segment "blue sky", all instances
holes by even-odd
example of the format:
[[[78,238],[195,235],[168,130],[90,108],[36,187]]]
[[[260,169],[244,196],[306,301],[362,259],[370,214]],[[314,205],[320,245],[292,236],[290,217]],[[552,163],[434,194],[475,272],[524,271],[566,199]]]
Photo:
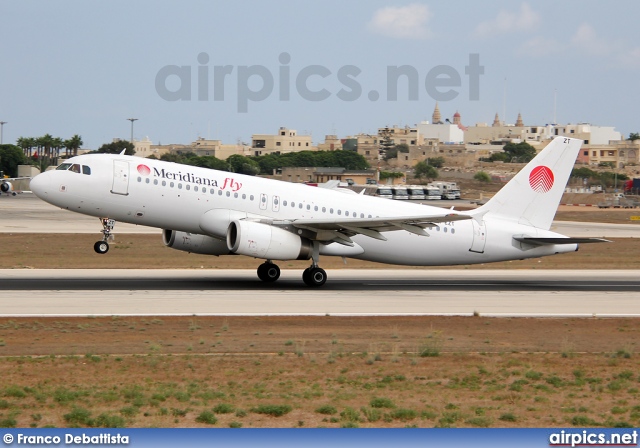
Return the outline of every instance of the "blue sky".
[[[430,118],[436,101],[424,85],[429,73],[446,66],[460,77],[453,87],[439,87],[439,91],[455,90],[456,97],[439,103],[443,118],[460,111],[464,125],[491,121],[497,111],[513,124],[519,111],[527,125],[551,123],[554,116],[554,90],[557,94],[556,116],[559,123],[587,122],[615,127],[625,135],[639,131],[640,91],[637,74],[640,69],[640,3],[635,1],[599,2],[594,1],[480,2],[420,2],[372,1],[363,2],[231,1],[112,1],[108,2],[0,0],[0,121],[5,121],[3,142],[14,142],[19,136],[39,136],[47,133],[64,138],[80,133],[87,148],[95,148],[115,138],[130,138],[130,117],[135,117],[134,138],[148,137],[155,143],[188,143],[200,136],[220,139],[227,143],[249,142],[252,133],[274,133],[280,125],[312,134],[316,143],[332,132],[342,137],[360,132],[372,133],[384,125],[411,125]],[[405,65],[418,74],[417,100],[409,100],[406,78],[399,81],[397,101],[387,98],[387,67]],[[466,67],[471,54],[477,54],[485,72],[479,76],[478,100],[472,98]],[[326,76],[314,75],[305,78],[308,91],[326,91],[328,98],[314,102],[296,87],[296,81],[311,66],[319,66]],[[361,94],[347,88],[338,76],[341,67],[351,74],[347,81],[360,87]],[[165,88],[183,99],[172,101],[156,88],[159,77]],[[224,79],[224,99],[214,97],[214,84]],[[215,78],[215,66],[230,66],[230,75]],[[183,77],[162,75],[176,70],[167,66],[181,67]],[[351,101],[338,98],[340,89],[350,91]],[[259,101],[240,101],[251,90]],[[369,99],[372,89],[379,93],[376,102]],[[289,61],[281,62],[282,53],[289,54]],[[182,81],[189,78],[192,89]]]

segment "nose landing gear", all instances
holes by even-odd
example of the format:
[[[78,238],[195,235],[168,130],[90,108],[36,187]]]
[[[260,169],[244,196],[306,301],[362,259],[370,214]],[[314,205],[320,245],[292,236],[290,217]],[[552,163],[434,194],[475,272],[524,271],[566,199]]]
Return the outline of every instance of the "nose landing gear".
[[[111,233],[115,225],[115,220],[108,218],[100,218],[103,228],[102,232],[103,236],[102,240],[95,243],[94,248],[95,252],[99,254],[105,254],[109,251],[109,246],[108,241],[113,239]]]

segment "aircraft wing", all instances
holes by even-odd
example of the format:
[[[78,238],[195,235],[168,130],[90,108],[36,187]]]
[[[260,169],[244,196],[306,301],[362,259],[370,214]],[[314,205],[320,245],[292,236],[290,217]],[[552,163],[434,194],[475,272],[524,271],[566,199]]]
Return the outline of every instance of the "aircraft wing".
[[[347,245],[353,245],[350,237],[360,234],[376,239],[386,241],[387,239],[381,232],[404,230],[422,236],[430,236],[424,229],[428,226],[440,223],[471,219],[471,216],[454,213],[441,213],[441,214],[376,218],[342,218],[338,217],[329,219],[303,219],[274,221],[273,225],[285,227],[290,226],[312,233],[311,238],[323,242],[335,242]]]

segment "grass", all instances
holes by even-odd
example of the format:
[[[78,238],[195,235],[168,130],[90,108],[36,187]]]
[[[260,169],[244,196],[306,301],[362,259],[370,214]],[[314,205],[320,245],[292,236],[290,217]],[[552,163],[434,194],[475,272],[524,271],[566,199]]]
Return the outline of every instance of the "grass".
[[[252,412],[259,414],[264,414],[276,417],[279,417],[291,412],[292,408],[290,405],[271,405],[261,404],[256,407],[251,409],[251,413]]]
[[[74,320],[15,320],[1,331],[11,332],[11,343],[2,350],[14,350],[15,346],[31,347],[34,331],[47,347],[59,340],[59,347],[70,347],[70,339],[61,341],[53,336],[68,335],[75,337],[76,353],[59,356],[0,356],[0,421],[7,427],[81,426],[86,427],[157,427],[188,426],[249,427],[273,426],[292,427],[416,427],[585,426],[623,426],[640,422],[638,358],[611,357],[625,342],[634,341],[639,330],[628,320],[497,320],[486,318],[438,319],[440,328],[447,328],[447,345],[468,341],[477,348],[487,336],[504,351],[441,350],[437,358],[420,359],[418,351],[432,320],[424,318],[401,319],[402,342],[390,339],[389,325],[376,325],[376,319],[367,317],[369,330],[358,345],[354,342],[360,319],[322,317],[303,327],[317,332],[294,336],[282,323],[287,319],[229,319],[233,329],[228,341],[243,349],[256,332],[275,337],[262,337],[253,353],[201,352],[162,354],[149,354],[147,340],[164,347],[169,340],[177,347],[186,348],[183,338],[200,338],[220,328],[221,318],[198,318],[199,331],[188,331],[188,319],[164,318],[162,325],[148,324],[134,318],[118,318],[110,325],[111,318],[93,318],[90,332],[94,349],[79,346],[88,335]],[[516,328],[527,336],[525,342],[540,340],[547,347],[556,342],[557,350],[547,353],[537,347],[514,350],[506,343],[518,344]],[[299,357],[291,350],[281,356],[276,355],[288,331],[294,341],[306,341],[304,356]],[[561,338],[556,337],[561,329],[574,335],[576,349],[572,359],[560,357]],[[110,355],[99,347],[101,331],[126,354]],[[341,334],[340,350],[333,353],[333,363],[322,362],[333,347],[326,335]],[[129,333],[139,339],[141,354],[127,354]],[[374,351],[382,357],[371,366],[364,362]],[[169,337],[149,333],[155,329],[166,331]],[[149,329],[143,336],[131,327]],[[387,355],[399,343],[394,357]],[[625,332],[608,330],[624,326]],[[319,322],[332,324],[324,329]],[[344,322],[342,330],[335,325]]]

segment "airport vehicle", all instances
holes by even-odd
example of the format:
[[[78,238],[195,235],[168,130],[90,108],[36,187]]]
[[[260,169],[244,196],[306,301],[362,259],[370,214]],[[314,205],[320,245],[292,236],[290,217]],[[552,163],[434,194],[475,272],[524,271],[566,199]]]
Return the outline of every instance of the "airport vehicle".
[[[410,200],[425,200],[425,192],[423,187],[419,186],[407,186],[407,190],[408,194]]]
[[[391,188],[392,187],[378,187],[375,192],[375,196],[382,198],[391,199],[393,198],[393,192]]]
[[[392,195],[392,199],[397,200],[407,200],[409,199],[409,195],[406,187],[393,187],[392,190],[393,194]]]
[[[441,195],[440,190],[439,188],[432,186],[428,185],[424,187],[425,195],[425,199],[428,200],[440,200],[442,199]]]
[[[600,239],[570,238],[549,230],[582,141],[558,136],[482,207],[471,211],[460,212],[406,201],[387,201],[342,189],[315,188],[303,185],[131,156],[107,154],[90,154],[73,157],[54,170],[37,175],[31,182],[31,190],[41,199],[64,209],[100,218],[103,226],[103,239],[94,245],[94,251],[104,255],[109,249],[108,241],[116,221],[161,228],[164,244],[174,249],[201,254],[218,255],[239,254],[266,260],[257,269],[258,277],[266,283],[279,279],[280,269],[272,260],[312,259],[311,264],[301,276],[308,286],[321,286],[326,282],[327,274],[319,265],[320,255],[340,256],[403,265],[431,266],[469,264],[530,258],[576,251],[579,243],[605,241]]]
[[[427,185],[436,188],[440,191],[441,199],[445,199],[450,200],[460,199],[461,195],[460,194],[460,190],[455,182],[432,182]]]

